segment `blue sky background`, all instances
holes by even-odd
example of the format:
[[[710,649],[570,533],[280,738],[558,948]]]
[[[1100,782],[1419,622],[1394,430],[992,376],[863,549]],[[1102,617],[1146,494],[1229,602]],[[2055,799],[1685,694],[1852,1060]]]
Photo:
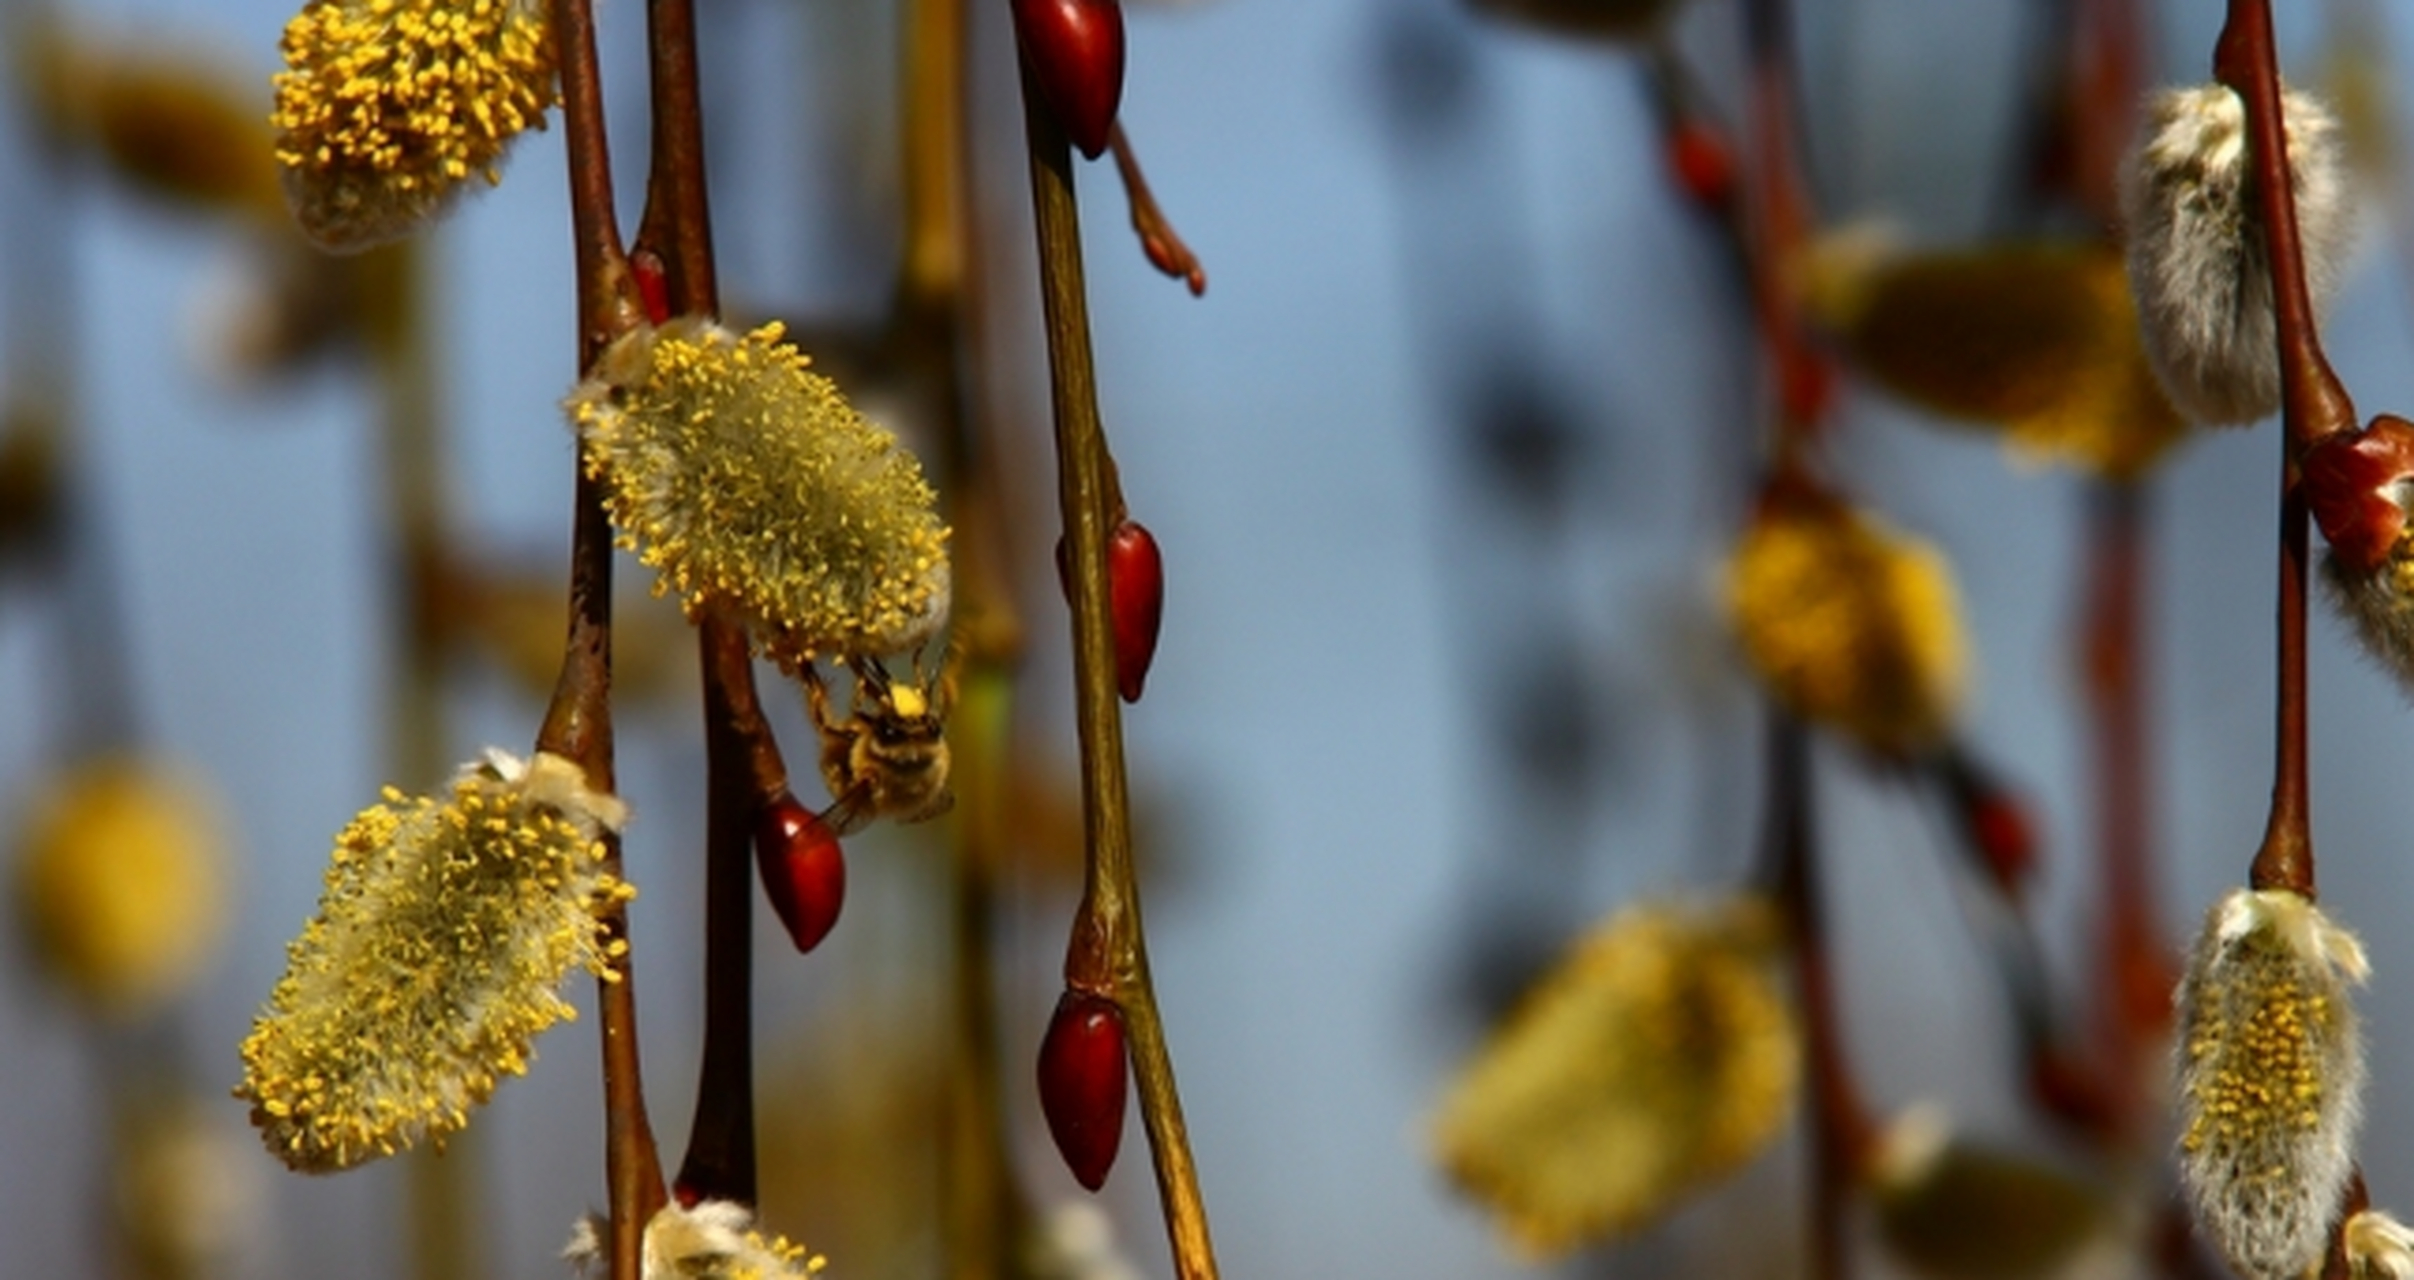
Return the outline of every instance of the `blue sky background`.
[[[1741,866],[1754,805],[1752,722],[1707,601],[1732,509],[1718,459],[1754,395],[1718,246],[1666,191],[1632,63],[1481,24],[1437,0],[1221,0],[1133,10],[1125,120],[1213,285],[1197,302],[1139,262],[1108,170],[1083,171],[1101,390],[1130,502],[1166,547],[1167,629],[1147,698],[1126,719],[1142,791],[1171,797],[1178,877],[1150,906],[1154,964],[1226,1273],[1243,1278],[1519,1274],[1421,1157],[1421,1117],[1470,1033],[1451,989],[1491,873],[1548,885],[1540,931],[1576,926],[1636,892],[1711,883]],[[333,371],[261,392],[228,388],[196,359],[212,289],[241,259],[226,236],[89,183],[73,196],[69,271],[88,495],[122,584],[142,728],[218,787],[244,859],[237,928],[186,1017],[211,1092],[234,1082],[234,1046],[313,901],[329,837],[384,781],[381,681],[390,659],[368,401]],[[1970,732],[2040,801],[2054,937],[2082,936],[2087,777],[2069,658],[2081,486],[1856,391],[1835,459],[1857,490],[1953,556],[1981,653]],[[2261,828],[2269,762],[2271,426],[2193,444],[2157,483],[2154,686],[2160,747],[2156,826],[2173,938],[2240,872]],[[725,294],[736,311],[868,314],[882,298],[883,159],[832,121],[886,115],[887,81],[838,51],[883,28],[876,4],[714,0],[708,58]],[[553,406],[574,377],[559,129],[523,142],[500,189],[471,200],[437,238],[458,510],[480,544],[554,563],[566,538],[572,443]],[[2006,62],[2023,4],[1845,0],[1804,5],[1812,131],[1831,208],[1892,216],[1923,241],[1966,241],[1985,225],[2017,85]],[[2001,1014],[1919,813],[1834,758],[1826,814],[1849,1025],[1869,1092],[1888,1105],[1937,1096],[1980,1133],[2021,1136]],[[1587,446],[1568,464],[1566,516],[1530,525],[1472,493],[1433,340],[1490,331],[1487,295],[1423,256],[1404,200],[1433,198],[1396,161],[1372,87],[1386,10],[1418,4],[1461,33],[1482,95],[1485,185],[1453,194],[1446,217],[1520,316],[1514,343],[1570,402]],[[2414,936],[2391,925],[2410,900],[2407,705],[2324,615],[2315,624],[2315,787],[2326,896],[2371,945],[2373,1077],[2385,1085],[2414,1063]],[[0,982],[0,1276],[92,1275],[89,1222],[100,1151],[89,1061],[62,1012],[15,974]],[[686,704],[630,709],[624,744],[640,997],[655,1123],[674,1157],[691,1107],[696,896],[678,856],[699,812],[700,739]],[[569,1222],[602,1195],[592,1018],[546,1036],[533,1075],[505,1087],[486,1118],[506,1275],[548,1277]],[[911,849],[866,841],[839,939],[807,963],[765,949],[764,1018],[830,1038],[850,992],[910,993]],[[244,1275],[399,1275],[392,1169],[301,1180],[259,1161],[264,1224]],[[2335,359],[2366,410],[2414,404],[2405,265],[2376,224],[2330,323]],[[1502,690],[1531,674],[1590,708],[1603,745],[1580,801],[1538,818],[1495,736]],[[1000,324],[1034,315],[1002,4],[983,20],[982,179]],[[58,711],[46,663],[58,607],[0,583],[0,798],[33,785]],[[76,11],[105,28],[216,50],[266,80],[287,6],[267,0],[91,0]],[[1789,1179],[1783,1159],[1604,1273],[1645,1276],[1686,1250],[1749,1250],[1733,1214],[1781,1229]],[[1061,954],[1062,904],[1040,901],[1009,930],[1009,1084],[1022,1082]],[[637,0],[601,4],[624,211],[633,222],[643,136]],[[2414,1205],[2414,1103],[2378,1087],[2364,1157],[2377,1200]],[[486,673],[456,685],[458,748],[527,745],[538,709]],[[1166,1272],[1136,1124],[1107,1200],[1152,1275]],[[1035,336],[1002,339],[1000,398],[1026,427],[1045,422]],[[2168,74],[2197,75],[2219,7],[2171,4],[2160,33]],[[1074,1194],[1020,1097],[1021,1169],[1047,1198]],[[1063,700],[1061,633],[1039,623],[1033,697]],[[1731,5],[1701,0],[1686,33],[1720,63]],[[2321,35],[2308,5],[2282,21],[2293,64]],[[0,173],[24,181],[24,138],[0,134]],[[1557,834],[1571,846],[1539,870],[1524,843]],[[792,763],[810,742],[780,696]],[[2391,11],[2392,66],[2414,33]]]

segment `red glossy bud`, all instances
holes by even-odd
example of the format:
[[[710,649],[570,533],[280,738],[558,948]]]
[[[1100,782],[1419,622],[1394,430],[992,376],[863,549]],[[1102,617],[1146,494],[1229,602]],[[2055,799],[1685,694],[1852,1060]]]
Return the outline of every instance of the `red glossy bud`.
[[[2363,432],[2334,434],[2311,445],[2301,457],[2301,488],[2310,511],[2336,555],[2351,568],[2364,573],[2380,567],[2405,529],[2407,517],[2399,487],[2414,479],[2414,423],[2386,414],[2377,416]]]
[[[1041,1104],[1053,1140],[1074,1177],[1088,1191],[1100,1190],[1116,1157],[1125,1113],[1128,1075],[1124,1022],[1117,1006],[1100,996],[1068,989],[1060,999],[1040,1048],[1038,1078]]]
[[[1731,203],[1737,184],[1737,163],[1732,149],[1719,131],[1700,119],[1687,119],[1676,124],[1664,140],[1666,162],[1680,191],[1696,206],[1708,212],[1722,211]]]
[[[836,836],[822,820],[785,792],[763,806],[756,819],[754,842],[759,873],[772,906],[800,953],[811,951],[826,937],[838,919],[844,898],[846,873],[842,849]]]
[[[1044,101],[1071,141],[1089,158],[1097,158],[1108,147],[1119,103],[1125,64],[1124,20],[1118,0],[1012,0],[1012,13],[1021,52]]]
[[[1116,653],[1118,690],[1125,702],[1136,702],[1141,696],[1161,630],[1164,582],[1161,554],[1153,536],[1139,523],[1127,519],[1111,533],[1107,548],[1110,607]]]
[[[1127,519],[1110,532],[1107,548],[1108,598],[1119,695],[1128,703],[1136,703],[1141,697],[1161,630],[1164,576],[1160,551],[1152,535],[1142,525]],[[1065,542],[1060,538],[1054,551],[1061,587],[1069,604],[1071,599],[1070,568]]]
[[[631,255],[630,266],[648,321],[657,326],[667,323],[671,316],[666,265],[660,256],[649,250],[641,250]]]

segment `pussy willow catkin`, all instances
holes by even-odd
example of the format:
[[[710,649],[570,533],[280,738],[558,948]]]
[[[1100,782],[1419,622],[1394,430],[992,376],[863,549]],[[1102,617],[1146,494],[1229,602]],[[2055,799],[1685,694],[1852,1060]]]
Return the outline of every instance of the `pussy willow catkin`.
[[[459,772],[442,798],[407,797],[391,789],[338,834],[317,913],[288,947],[288,966],[240,1049],[246,1073],[238,1089],[271,1152],[300,1172],[334,1171],[457,1131],[504,1077],[526,1071],[534,1035],[574,1013],[556,989],[575,967],[606,975],[610,958],[596,912],[634,892],[604,872],[601,833],[619,826],[626,812],[615,798],[588,790],[578,765],[543,752],[525,763],[497,752]]]
[[[2305,898],[2286,890],[2233,891],[2209,913],[2177,994],[2181,1174],[2205,1232],[2238,1271],[2257,1280],[2296,1280],[2319,1260],[2351,1170],[2366,1070],[2349,989],[2369,974],[2361,944]]]
[[[2261,214],[2251,191],[2244,105],[2229,87],[2211,84],[2162,92],[2150,104],[2146,136],[2124,167],[2122,194],[2129,274],[2148,355],[2171,403],[2190,418],[2206,424],[2243,424],[2267,416],[2279,406],[2280,388],[2273,282]],[[2327,300],[2341,276],[2354,231],[2349,186],[2330,113],[2311,95],[2292,91],[2283,95],[2283,116],[2298,231],[2308,288],[2317,307]]]
[[[620,541],[659,573],[657,590],[675,590],[691,614],[719,608],[747,624],[760,649],[792,671],[819,654],[877,656],[919,648],[943,625],[951,599],[947,535],[917,461],[889,432],[863,418],[772,323],[743,336],[700,320],[684,319],[629,335],[605,354],[596,378],[577,387],[566,406],[579,431],[588,473],[601,479]]]
[[[287,25],[280,44],[286,67],[274,80],[278,159],[284,167],[289,203],[307,236],[334,252],[359,250],[409,235],[442,212],[473,176],[498,181],[497,168],[511,142],[528,127],[542,127],[544,111],[556,101],[553,50],[543,0],[313,0]]]

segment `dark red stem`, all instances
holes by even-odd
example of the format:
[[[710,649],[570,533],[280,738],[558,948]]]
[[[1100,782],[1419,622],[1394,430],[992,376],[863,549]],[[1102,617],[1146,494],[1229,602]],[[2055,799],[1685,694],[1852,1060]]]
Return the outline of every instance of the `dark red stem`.
[[[578,283],[579,368],[588,370],[609,343],[635,326],[641,314],[615,220],[590,0],[550,0],[564,117]],[[614,907],[603,919],[604,938],[619,951],[611,974],[599,981],[611,1280],[639,1280],[644,1228],[667,1198],[643,1096],[625,907]],[[589,786],[605,792],[615,787],[610,709],[611,537],[599,484],[580,471],[576,486],[570,590],[570,624],[562,674],[537,739],[537,749],[568,757],[585,769]],[[621,868],[617,836],[606,839],[607,869],[617,876]]]
[[[2315,894],[2315,864],[2310,833],[2306,730],[2305,652],[2308,516],[2298,485],[2297,456],[2306,445],[2356,426],[2353,403],[2322,354],[2298,237],[2269,0],[2231,0],[2213,60],[2216,78],[2239,94],[2245,105],[2257,200],[2272,281],[2283,397],[2283,451],[2280,544],[2275,780],[2267,832],[2250,868],[2250,883],[2257,889],[2288,889],[2311,899]]]
[[[1769,713],[1768,840],[1775,870],[1776,888],[1793,952],[1805,1031],[1806,1066],[1810,1091],[1810,1274],[1813,1280],[1841,1280],[1847,1273],[1848,1200],[1874,1141],[1872,1123],[1852,1078],[1835,989],[1816,868],[1814,816],[1811,799],[1808,731],[1799,721],[1772,706]]]

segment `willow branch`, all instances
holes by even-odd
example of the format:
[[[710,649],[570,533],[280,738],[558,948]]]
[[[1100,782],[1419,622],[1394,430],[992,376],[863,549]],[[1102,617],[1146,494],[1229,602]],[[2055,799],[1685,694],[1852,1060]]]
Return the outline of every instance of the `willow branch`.
[[[1805,1028],[1805,1054],[1810,1096],[1810,1276],[1815,1280],[1839,1280],[1849,1274],[1847,1252],[1848,1200],[1874,1141],[1866,1107],[1853,1083],[1841,1023],[1817,875],[1807,728],[1774,706],[1770,709],[1768,783],[1768,842],[1775,869],[1776,888],[1793,952]]]
[[[2356,427],[2353,404],[2321,351],[2300,247],[2282,111],[2276,49],[2268,0],[2231,0],[2213,60],[2216,78],[2239,94],[2245,105],[2254,182],[2275,304],[2284,429],[2280,529],[2275,775],[2268,827],[2250,869],[2250,883],[2257,889],[2288,889],[2311,899],[2315,893],[2315,866],[2310,831],[2306,735],[2306,589],[2309,558],[2309,518],[2297,481],[2296,459],[2302,449],[2320,439]]]
[[[615,219],[590,0],[551,0],[567,147],[578,299],[579,366],[588,371],[611,341],[636,326],[641,314]],[[599,484],[580,469],[575,489],[570,584],[570,621],[562,672],[537,738],[537,748],[577,762],[595,790],[615,788],[610,710],[611,538]],[[639,1280],[644,1226],[667,1199],[642,1091],[626,909],[616,905],[602,918],[604,940],[616,957],[599,984],[612,1280]],[[606,834],[606,871],[621,875],[621,851],[617,835]]]
[[[1069,144],[1024,67],[1023,88],[1054,414],[1060,504],[1070,564],[1078,732],[1082,767],[1087,863],[1084,891],[1066,961],[1067,985],[1111,998],[1123,1013],[1174,1260],[1181,1280],[1210,1280],[1217,1275],[1209,1229],[1148,968],[1131,850],[1128,798],[1109,611],[1106,559],[1112,465],[1098,412]]]
[[[741,625],[709,611],[697,624],[707,768],[703,1049],[694,1120],[675,1186],[683,1199],[724,1199],[752,1205],[758,1198],[751,1025],[752,835],[762,805],[787,787],[785,767],[761,710],[748,640]],[[711,234],[693,0],[649,0],[647,7],[652,128],[646,203],[634,253],[662,265],[671,310],[685,316],[718,315],[717,271]]]

